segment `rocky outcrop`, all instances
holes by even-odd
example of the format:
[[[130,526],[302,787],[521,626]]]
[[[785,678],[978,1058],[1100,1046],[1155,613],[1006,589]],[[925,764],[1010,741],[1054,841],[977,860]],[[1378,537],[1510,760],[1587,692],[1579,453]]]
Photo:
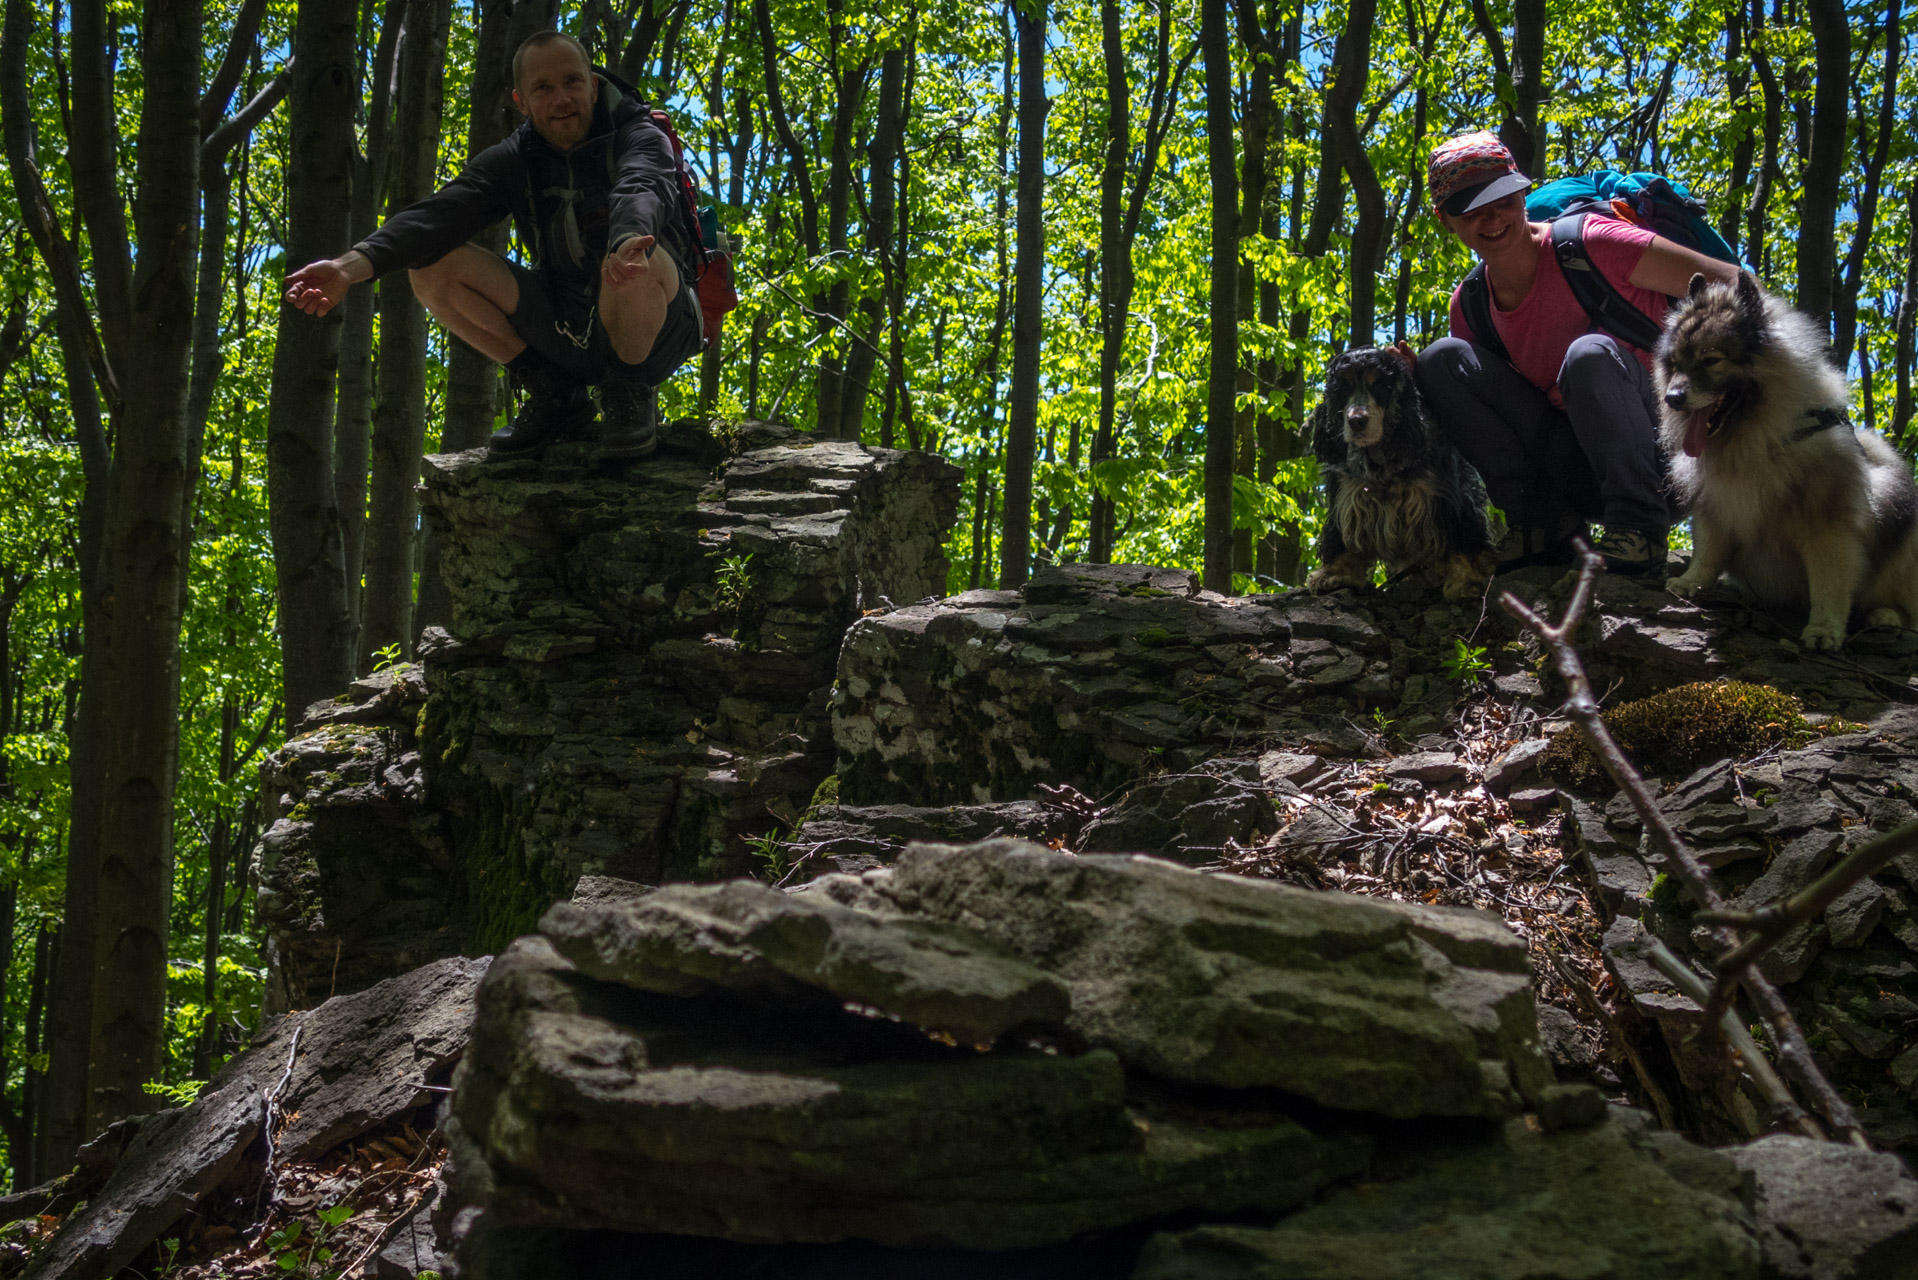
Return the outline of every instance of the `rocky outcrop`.
[[[1142,566],[1066,565],[1037,572],[1023,592],[976,591],[863,619],[846,636],[833,715],[842,803],[973,804],[1033,798],[1039,785],[1067,784],[1099,797],[1156,770],[1187,771],[1214,757],[1246,757],[1253,744],[1279,743],[1355,754],[1366,738],[1348,722],[1381,713],[1407,741],[1436,729],[1461,698],[1490,688],[1509,704],[1541,699],[1545,666],[1535,643],[1492,603],[1435,601],[1422,588],[1226,597],[1200,591],[1193,573]],[[1600,580],[1582,651],[1597,683],[1621,700],[1726,672],[1797,694],[1818,710],[1865,721],[1918,694],[1918,634],[1892,632],[1857,637],[1843,656],[1806,653],[1768,633],[1766,615],[1680,600],[1649,584],[1614,575]],[[1570,590],[1563,570],[1530,569],[1494,583],[1555,616]]]
[[[1540,1134],[1515,1121],[1490,1140],[1422,1151],[1388,1162],[1362,1187],[1341,1190],[1270,1228],[1223,1225],[1158,1236],[1145,1249],[1133,1280],[1450,1280],[1583,1280],[1593,1276],[1638,1280],[1751,1280],[1760,1275],[1760,1252],[1744,1180],[1732,1159],[1691,1146],[1673,1134],[1650,1131],[1642,1114],[1614,1110],[1600,1126],[1571,1132]]]
[[[748,839],[797,820],[833,767],[828,704],[841,635],[858,616],[945,590],[944,538],[957,500],[958,469],[934,456],[817,440],[769,424],[743,423],[723,441],[683,423],[669,429],[657,456],[621,472],[594,469],[590,446],[558,446],[544,462],[487,462],[482,451],[426,459],[422,511],[442,533],[452,622],[422,638],[422,666],[385,671],[307,712],[303,730],[263,768],[275,819],[261,844],[262,909],[271,955],[270,1010],[305,1007],[444,955],[498,950],[587,874],[650,883],[742,873],[754,865]]]
[[[562,905],[498,959],[480,991],[474,1042],[457,1074],[450,1129],[460,1193],[481,1209],[461,1260],[474,1278],[518,1280],[596,1257],[681,1273],[1028,1275],[1564,1280],[1893,1275],[1908,1246],[1911,1181],[1893,1158],[1783,1138],[1713,1154],[1582,1088],[1549,1084],[1529,1037],[1510,1034],[1532,1013],[1522,945],[1493,918],[1208,875],[1150,858],[1060,854],[1011,840],[961,847],[912,845],[894,869],[820,877],[791,895],[751,882],[675,886],[599,906]],[[1840,1179],[1855,1212],[1833,1212],[1808,1189],[1824,1175]]]
[[[1918,740],[1918,714],[1904,709],[1880,714],[1871,729],[1826,738],[1752,762],[1720,761],[1658,788],[1659,803],[1735,907],[1754,907],[1794,893],[1863,841],[1918,818],[1918,759],[1908,744]],[[1918,865],[1905,858],[1854,888],[1818,919],[1789,934],[1761,965],[1784,992],[1831,1075],[1853,1097],[1865,1100],[1862,1115],[1877,1140],[1901,1148],[1918,1140],[1918,924],[1910,907],[1918,888]],[[1564,839],[1595,887],[1594,897],[1611,915],[1604,948],[1612,972],[1638,1013],[1654,1022],[1691,1091],[1710,1109],[1709,1127],[1727,1138],[1760,1132],[1766,1108],[1714,1054],[1701,1054],[1689,1041],[1700,1011],[1645,956],[1646,939],[1656,937],[1679,954],[1705,959],[1711,952],[1692,920],[1690,903],[1668,876],[1625,799],[1564,792]]]
[[[272,1022],[246,1051],[228,1062],[189,1106],[124,1120],[94,1144],[107,1152],[82,1159],[105,1163],[104,1180],[50,1242],[35,1253],[24,1275],[31,1280],[100,1280],[118,1273],[179,1221],[220,1196],[251,1199],[271,1160],[310,1159],[429,1103],[466,1045],[475,991],[490,961],[452,958]]]
[[[629,904],[557,907],[499,960],[482,992],[477,1036],[455,1083],[453,1146],[469,1193],[502,1222],[771,1241],[865,1240],[895,1246],[1032,1247],[1191,1210],[1276,1213],[1363,1169],[1371,1141],[1338,1112],[1403,1116],[1508,1116],[1546,1087],[1521,942],[1480,915],[1315,894],[1128,857],[1073,857],[1006,840],[965,847],[914,845],[895,870],[822,878],[791,896],[751,882],[668,887]]]

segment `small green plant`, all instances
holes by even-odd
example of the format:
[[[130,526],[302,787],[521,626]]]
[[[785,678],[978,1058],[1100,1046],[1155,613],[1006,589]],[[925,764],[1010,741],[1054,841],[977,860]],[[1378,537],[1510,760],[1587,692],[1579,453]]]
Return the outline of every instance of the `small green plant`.
[[[382,647],[374,651],[375,662],[373,668],[374,672],[382,671],[397,665],[402,661],[404,653],[403,646],[396,642]]]
[[[1444,671],[1449,679],[1457,680],[1474,677],[1479,673],[1489,670],[1491,666],[1485,646],[1474,646],[1462,637],[1456,637],[1454,653],[1443,660]]]
[[[746,837],[744,841],[753,856],[762,866],[764,877],[775,884],[782,879],[790,868],[780,829],[776,826],[759,835]]]
[[[714,584],[714,601],[720,608],[736,612],[740,609],[751,586],[750,575],[750,553],[743,555],[725,557],[715,575]]]
[[[352,1217],[353,1209],[348,1205],[340,1204],[323,1209],[318,1212],[319,1225],[301,1248],[303,1225],[297,1218],[268,1237],[267,1248],[278,1269],[297,1280],[338,1280],[342,1269],[328,1267],[335,1252],[325,1244],[328,1235]]]
[[[174,1085],[150,1081],[143,1085],[144,1092],[150,1096],[164,1098],[168,1106],[186,1106],[194,1101],[205,1084],[205,1080],[187,1080]]]
[[[178,1237],[170,1237],[158,1243],[162,1256],[160,1269],[157,1274],[162,1279],[174,1273],[178,1267],[178,1258],[181,1242]]]
[[[1389,738],[1396,723],[1395,718],[1388,716],[1383,707],[1373,708],[1372,721],[1376,734],[1382,739]]]

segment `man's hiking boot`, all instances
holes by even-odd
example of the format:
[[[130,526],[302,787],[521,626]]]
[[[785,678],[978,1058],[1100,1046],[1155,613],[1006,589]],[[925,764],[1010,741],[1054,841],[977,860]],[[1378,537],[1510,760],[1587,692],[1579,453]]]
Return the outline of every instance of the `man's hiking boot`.
[[[651,454],[658,444],[658,390],[632,375],[616,372],[601,386],[600,397],[602,425],[600,456],[601,461],[622,462],[633,461]]]
[[[1513,523],[1508,525],[1494,548],[1498,573],[1507,573],[1530,565],[1565,563],[1571,559],[1571,541],[1583,532],[1585,524],[1575,516],[1563,515],[1545,525]]]
[[[586,387],[563,370],[529,351],[530,361],[511,370],[513,387],[520,397],[520,407],[509,424],[493,433],[489,440],[488,457],[502,459],[538,456],[547,446],[572,436],[591,422],[595,410]]]
[[[1668,547],[1667,531],[1662,529],[1645,530],[1605,527],[1593,545],[1593,550],[1601,557],[1608,572],[1630,575],[1643,574],[1660,568],[1666,563]]]

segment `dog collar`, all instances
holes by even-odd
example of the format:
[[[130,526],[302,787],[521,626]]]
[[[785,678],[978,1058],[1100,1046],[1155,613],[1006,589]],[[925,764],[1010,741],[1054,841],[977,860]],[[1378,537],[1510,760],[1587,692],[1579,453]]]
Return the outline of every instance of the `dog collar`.
[[[1807,409],[1804,416],[1811,420],[1808,424],[1798,429],[1794,434],[1794,440],[1803,440],[1828,429],[1842,425],[1849,425],[1849,417],[1844,411],[1826,407]]]

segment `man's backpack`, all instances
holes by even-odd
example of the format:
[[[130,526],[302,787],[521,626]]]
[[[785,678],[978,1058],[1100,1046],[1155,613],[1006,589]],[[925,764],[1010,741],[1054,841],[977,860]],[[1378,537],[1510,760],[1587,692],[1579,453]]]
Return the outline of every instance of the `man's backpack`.
[[[729,246],[718,225],[718,211],[713,205],[702,205],[698,184],[685,158],[685,148],[669,113],[656,107],[647,107],[635,87],[605,68],[595,65],[593,70],[615,88],[647,109],[652,123],[668,138],[674,158],[680,195],[678,211],[682,236],[694,260],[691,265],[702,315],[702,349],[712,346],[721,335],[725,315],[737,307],[738,299]],[[607,154],[610,181],[613,161],[610,149]]]
[[[1736,262],[1736,254],[1705,218],[1705,206],[1682,185],[1660,175],[1599,170],[1591,174],[1564,178],[1542,186],[1525,199],[1528,219],[1551,222],[1554,253],[1569,288],[1594,325],[1622,341],[1645,351],[1656,347],[1661,325],[1629,302],[1593,264],[1584,246],[1583,227],[1587,214],[1598,213],[1649,229],[1659,236],[1723,261]],[[1510,359],[1493,322],[1489,287],[1482,263],[1473,266],[1458,291],[1462,315],[1476,343]]]
[[[681,198],[680,213],[688,243],[699,260],[693,265],[702,317],[702,347],[709,347],[719,339],[725,315],[737,307],[739,301],[728,247],[719,226],[716,206],[700,204],[698,185],[684,157],[684,147],[668,112],[654,107],[650,112],[653,123],[668,137],[676,162]]]

